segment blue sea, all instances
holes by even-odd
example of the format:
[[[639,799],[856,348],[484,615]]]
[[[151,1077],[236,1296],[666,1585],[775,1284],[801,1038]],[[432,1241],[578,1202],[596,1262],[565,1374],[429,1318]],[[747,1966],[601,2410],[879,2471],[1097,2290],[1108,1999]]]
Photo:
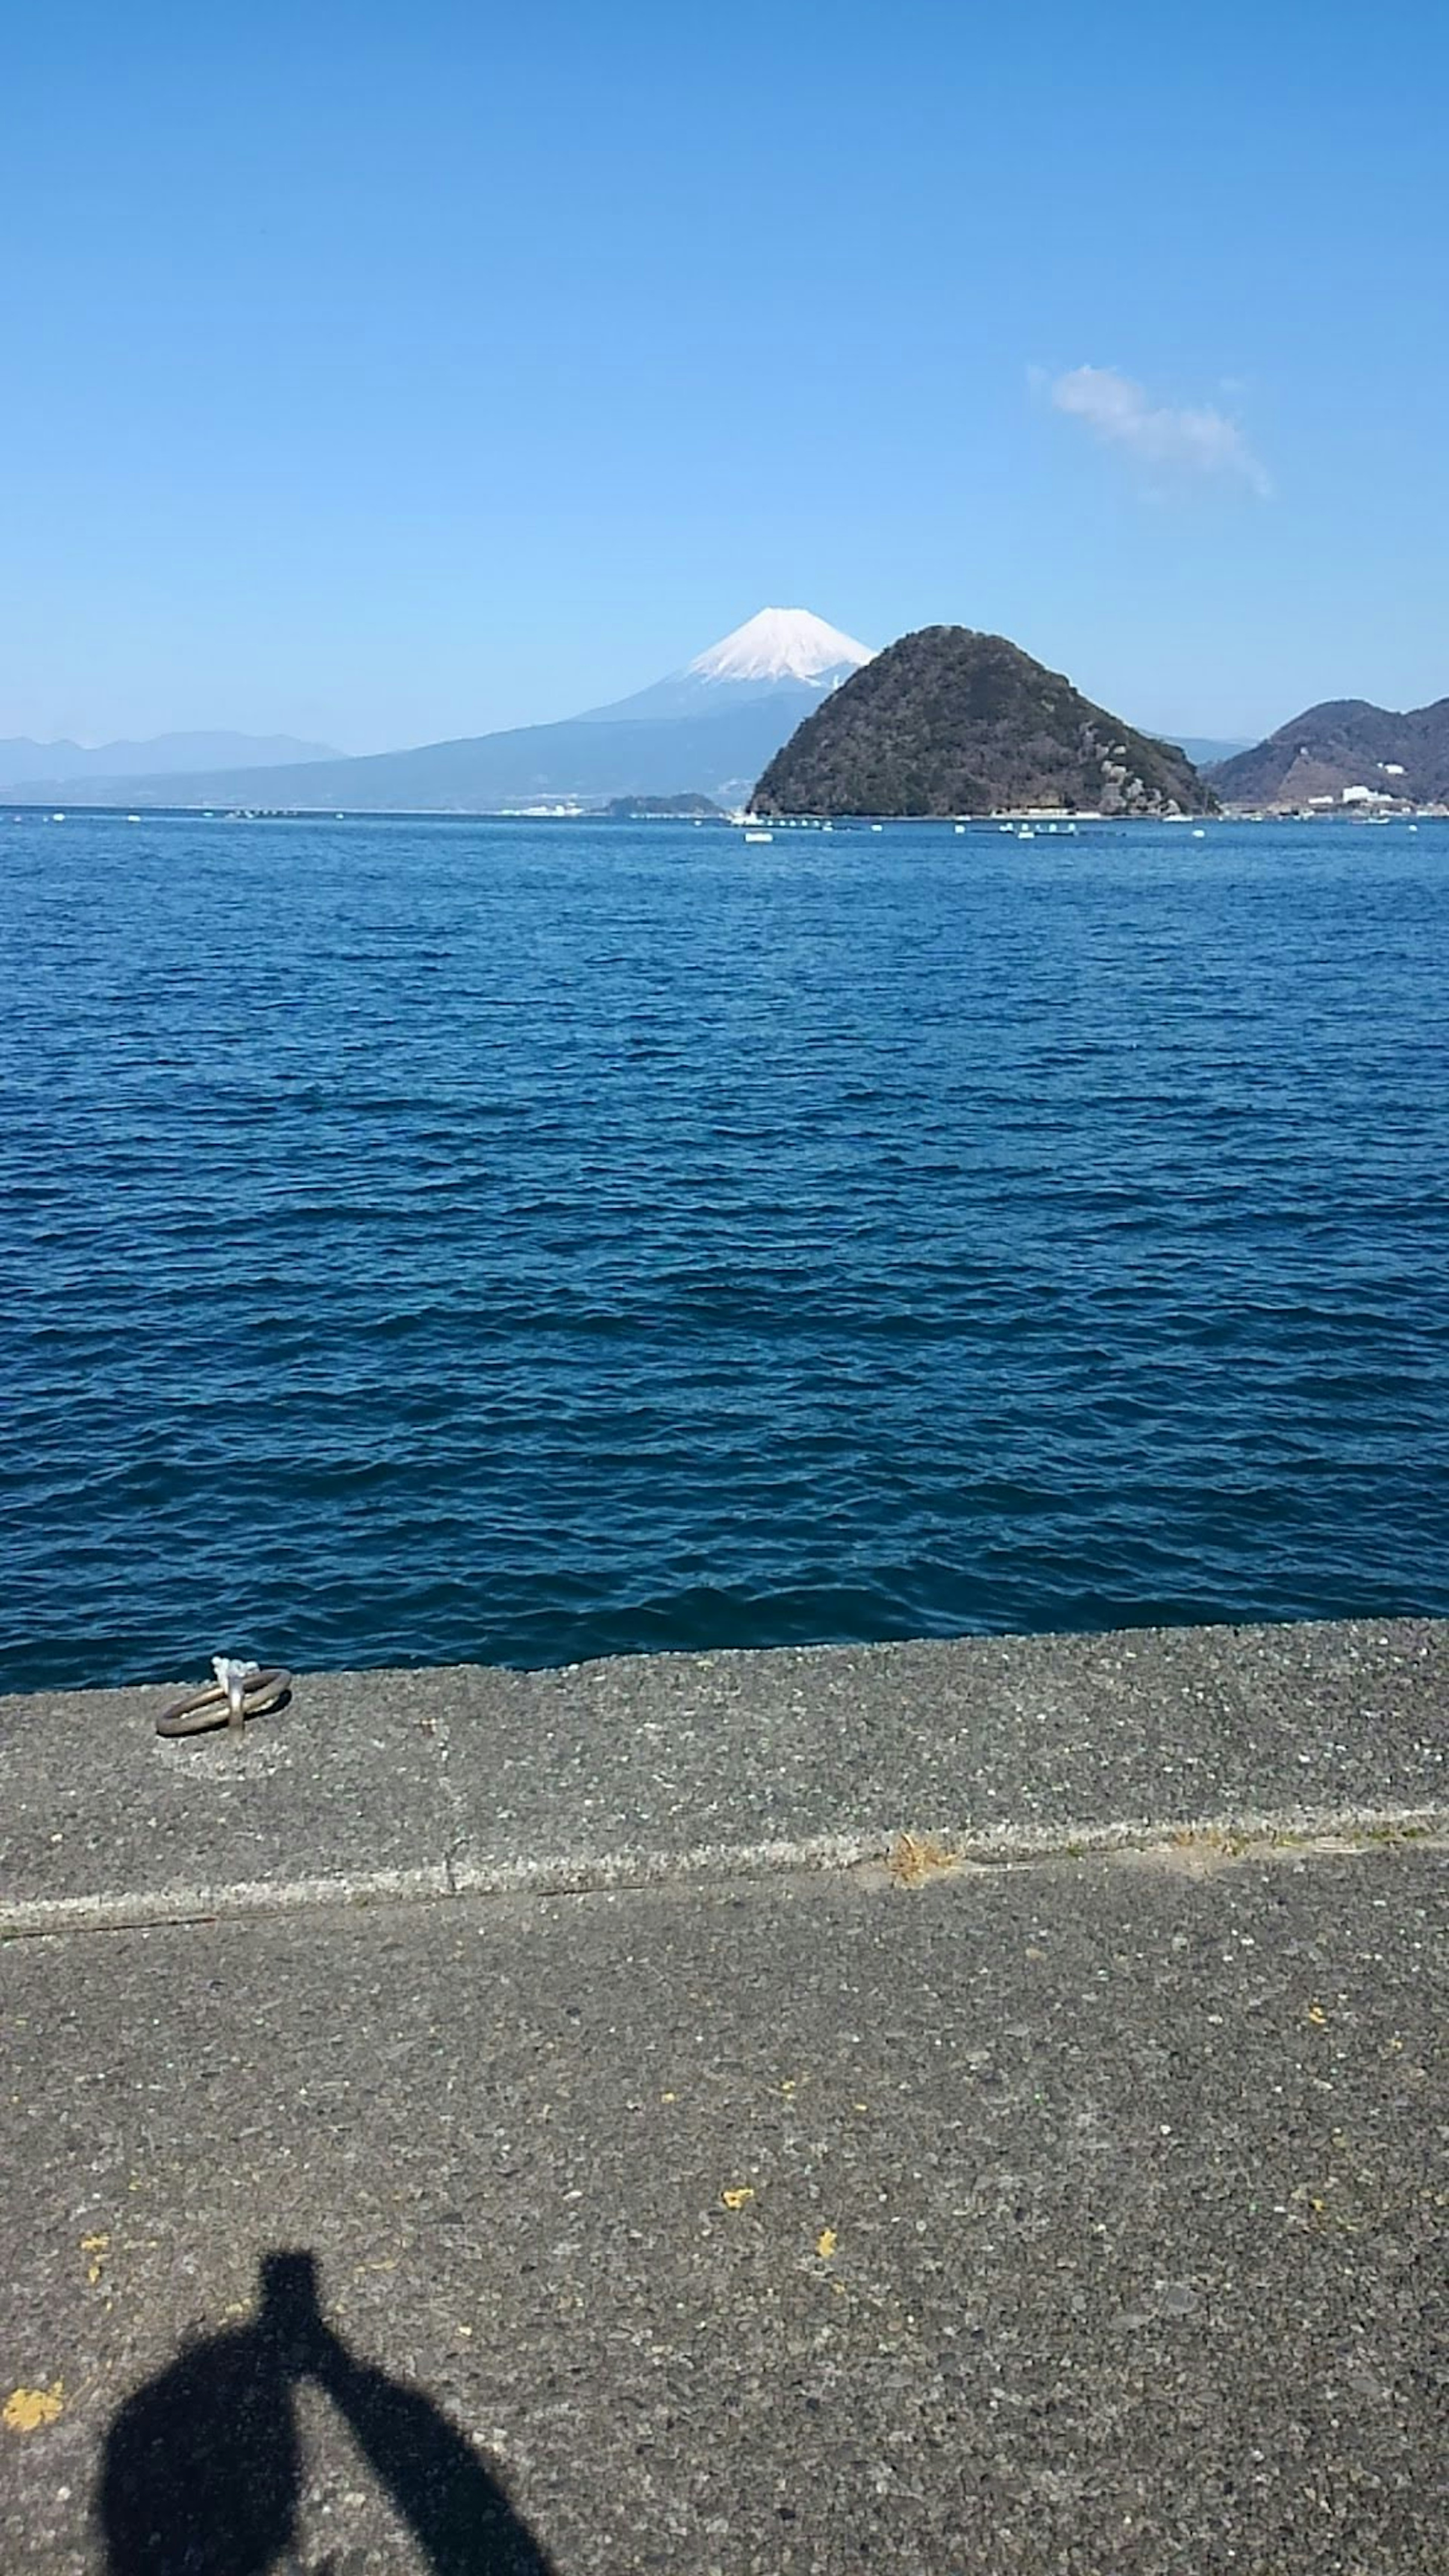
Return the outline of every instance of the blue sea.
[[[456,820],[12,819],[0,809],[0,1538],[0,1688],[185,1675],[222,1648],[312,1667],[481,1658],[532,1665],[629,1650],[1449,1609],[1449,826],[1096,827],[1024,841],[987,827],[781,832],[761,846],[724,827]]]

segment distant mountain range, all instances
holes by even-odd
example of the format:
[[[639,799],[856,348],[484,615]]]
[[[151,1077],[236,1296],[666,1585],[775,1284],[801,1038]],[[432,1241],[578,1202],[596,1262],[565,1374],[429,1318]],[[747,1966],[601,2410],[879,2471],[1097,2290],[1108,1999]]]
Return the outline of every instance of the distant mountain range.
[[[1214,799],[1180,751],[1135,731],[1002,636],[938,625],[902,637],[820,705],[765,770],[751,802],[762,815],[960,816],[1044,806],[1134,816],[1214,811]]]
[[[1358,787],[1424,804],[1449,801],[1449,702],[1449,698],[1401,714],[1358,700],[1323,702],[1295,718],[1256,747],[1218,765],[1211,772],[1211,784],[1223,800],[1260,807],[1304,805],[1316,798],[1341,799],[1344,789]]]
[[[139,775],[170,778],[212,768],[252,765],[278,767],[338,757],[329,747],[284,735],[262,736],[225,731],[172,733],[141,741],[119,740],[89,749],[67,739],[45,743],[26,738],[0,739],[0,792],[23,784],[44,795],[83,784],[109,784]]]
[[[652,687],[569,719],[354,758],[297,738],[225,731],[177,733],[87,748],[70,741],[0,740],[0,797],[11,803],[167,804],[305,810],[491,812],[700,795],[725,807],[741,805],[799,727],[877,660],[869,648],[806,610],[767,608]],[[1240,804],[1296,806],[1359,786],[1427,803],[1449,800],[1449,700],[1400,715],[1357,700],[1332,702],[1310,709],[1257,746],[1192,736],[1173,744],[1102,715],[1117,735],[1144,746],[1136,776],[1186,755],[1221,797]],[[924,634],[964,636],[972,630],[939,627]]]
[[[87,781],[88,793],[98,803],[119,796],[136,805],[172,803],[320,809],[478,811],[574,803],[597,804],[628,796],[700,793],[726,804],[738,802],[795,726],[842,680],[871,660],[871,650],[803,609],[765,609],[682,669],[634,696],[569,720],[356,758],[331,757],[266,766],[252,761],[196,764],[181,782],[172,768]],[[51,796],[50,783],[23,790],[27,802]]]

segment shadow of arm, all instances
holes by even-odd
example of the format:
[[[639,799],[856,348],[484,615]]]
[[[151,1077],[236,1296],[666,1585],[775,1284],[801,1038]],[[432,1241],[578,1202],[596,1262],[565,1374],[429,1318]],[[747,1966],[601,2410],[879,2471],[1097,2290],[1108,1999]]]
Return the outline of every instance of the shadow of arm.
[[[328,2333],[325,2348],[312,2358],[312,2374],[343,2415],[359,2445],[439,2576],[555,2576],[552,2566],[484,2462],[428,2397],[393,2380],[386,2373],[355,2361],[338,2339]]]

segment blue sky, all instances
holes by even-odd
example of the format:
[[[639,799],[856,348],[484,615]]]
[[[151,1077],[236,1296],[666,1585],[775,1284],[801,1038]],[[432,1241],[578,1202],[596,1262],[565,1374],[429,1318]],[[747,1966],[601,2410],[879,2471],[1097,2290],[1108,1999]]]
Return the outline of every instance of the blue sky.
[[[765,603],[807,606],[872,643],[941,618],[1003,630],[1129,718],[1195,732],[1254,735],[1326,694],[1410,704],[1449,693],[1449,204],[1436,125],[1449,67],[1449,18],[1437,7],[1260,6],[986,9],[958,0],[713,9],[539,0],[524,13],[474,6],[74,6],[15,12],[4,44],[1,733],[104,737],[205,724],[293,730],[361,750],[570,713],[654,679]]]

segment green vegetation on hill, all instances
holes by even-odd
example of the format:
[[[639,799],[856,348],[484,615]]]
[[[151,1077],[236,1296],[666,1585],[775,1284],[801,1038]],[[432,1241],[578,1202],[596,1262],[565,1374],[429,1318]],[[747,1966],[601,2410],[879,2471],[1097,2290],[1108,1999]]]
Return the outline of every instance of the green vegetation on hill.
[[[1215,800],[1183,753],[1133,730],[1003,637],[939,625],[906,635],[837,689],[802,725],[764,771],[753,804],[761,813],[889,816],[975,814],[1032,806],[1143,816],[1214,810]]]

